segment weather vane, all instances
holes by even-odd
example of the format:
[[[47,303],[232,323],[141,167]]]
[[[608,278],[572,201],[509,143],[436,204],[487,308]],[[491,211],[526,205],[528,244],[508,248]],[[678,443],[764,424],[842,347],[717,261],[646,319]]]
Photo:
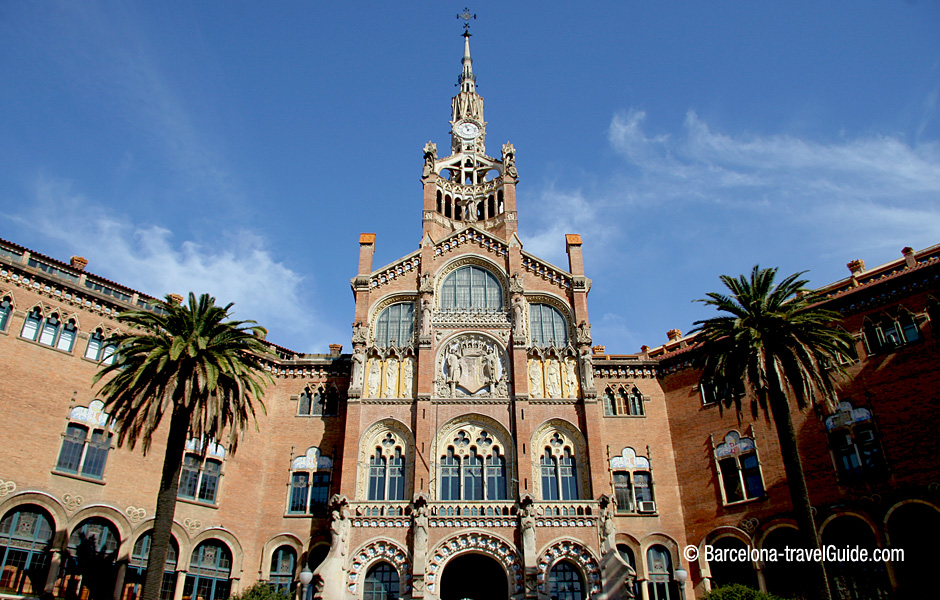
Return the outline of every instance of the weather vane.
[[[470,19],[476,19],[476,14],[471,14],[466,6],[463,13],[457,15],[457,19],[463,19],[464,23],[463,26],[465,30],[465,34],[469,35]]]

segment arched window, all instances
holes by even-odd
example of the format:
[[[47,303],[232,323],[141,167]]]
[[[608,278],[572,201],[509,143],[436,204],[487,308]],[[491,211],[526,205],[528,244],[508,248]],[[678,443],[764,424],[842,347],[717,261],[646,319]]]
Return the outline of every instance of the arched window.
[[[463,482],[464,480],[463,500],[484,500],[484,495],[483,484],[484,480],[483,475],[482,459],[476,453],[475,449],[471,448],[469,456],[465,460]]]
[[[586,597],[584,581],[577,567],[567,560],[562,560],[554,565],[551,569],[549,576],[550,595],[553,600],[584,600]]]
[[[764,497],[764,487],[755,443],[752,438],[743,437],[736,431],[731,431],[724,437],[724,442],[716,446],[714,451],[720,478],[722,495],[726,504]]]
[[[637,570],[635,556],[633,550],[628,546],[624,544],[617,544],[616,549],[623,560],[636,572]],[[633,587],[633,598],[637,599],[641,598],[640,584],[634,576]]]
[[[112,440],[112,434],[107,424],[109,416],[103,412],[103,403],[99,400],[95,400],[86,407],[74,407],[70,413],[70,421],[66,428],[55,471],[79,475],[102,480]]]
[[[395,448],[394,454],[389,457],[388,466],[388,500],[404,500],[404,486],[405,480],[404,463],[404,459],[401,452],[401,448]]]
[[[561,500],[574,500],[579,499],[577,477],[575,459],[571,454],[570,449],[565,448],[564,453],[559,462],[559,481],[561,489]]]
[[[639,391],[636,387],[631,384],[623,385],[612,384],[612,387],[606,387],[604,394],[604,410],[606,416],[645,416],[645,411],[644,402],[646,398]]]
[[[460,459],[454,455],[454,451],[453,447],[449,447],[446,454],[441,460],[441,500],[460,500]]]
[[[297,416],[336,416],[338,408],[338,392],[335,385],[314,385],[312,384],[307,386],[299,396],[292,396],[292,400],[296,399],[298,402]]]
[[[649,548],[647,555],[648,582],[647,588],[649,600],[680,600],[676,583],[673,579],[673,570],[669,552],[663,545],[654,545]]]
[[[709,565],[713,589],[724,586],[738,584],[746,586],[756,590],[759,589],[758,580],[751,561],[732,561],[710,560]],[[725,536],[711,542],[713,547],[727,553],[725,556],[736,554],[746,556],[749,550],[748,545],[743,541],[735,537]]]
[[[100,596],[105,589],[108,596],[114,592],[116,570],[114,566],[121,540],[118,535],[117,530],[111,522],[103,518],[93,517],[81,522],[72,532],[68,541],[68,557],[62,589],[77,590],[76,598],[91,598]]]
[[[325,515],[329,496],[332,470],[332,461],[330,457],[322,455],[317,447],[310,447],[304,455],[294,458],[291,467],[291,481],[289,497],[288,514],[300,514]]]
[[[496,277],[485,269],[471,265],[458,268],[446,276],[441,288],[441,308],[445,309],[466,308],[497,310],[502,308],[502,289]]]
[[[436,204],[437,212],[441,213],[443,208],[442,203],[442,194],[439,190],[436,195]]]
[[[552,454],[550,448],[545,448],[545,452],[540,460],[540,464],[542,491],[542,500],[559,500],[557,467],[558,469],[558,462]]]
[[[7,296],[0,299],[0,331],[6,331],[12,311],[12,301],[11,297]]]
[[[43,592],[48,572],[50,555],[49,550],[53,535],[51,521],[42,510],[31,506],[24,506],[8,512],[0,522],[0,591],[21,596],[40,596]]]
[[[487,480],[486,484],[487,500],[507,500],[506,457],[500,456],[498,448],[493,453],[486,461],[486,474]]]
[[[152,540],[152,532],[147,532],[139,537],[134,545],[125,576],[124,587],[121,600],[135,600],[140,598],[147,571],[147,567]],[[172,600],[177,578],[178,545],[175,539],[171,537],[165,564],[160,596],[162,600]]]
[[[386,562],[379,562],[368,570],[363,586],[363,600],[399,600],[399,575],[393,566]]]
[[[203,600],[224,600],[228,598],[231,588],[231,573],[232,559],[229,551],[224,544],[217,540],[207,540],[198,545],[192,555],[190,568],[184,584],[183,597],[196,598]]]
[[[386,458],[382,456],[381,449],[377,448],[375,454],[370,460],[368,500],[385,500],[386,488],[386,474],[387,462]]]
[[[116,347],[112,344],[105,343],[105,336],[103,330],[99,328],[90,336],[85,353],[85,358],[108,365],[112,364],[114,359],[113,356]]]
[[[377,346],[404,345],[412,341],[414,324],[414,302],[400,302],[392,305],[383,310],[376,322],[375,342]]]
[[[268,583],[273,590],[291,597],[291,587],[293,583],[295,569],[297,558],[295,550],[291,546],[284,545],[277,548],[273,554],[270,567],[270,575]]]
[[[533,303],[528,306],[532,345],[537,346],[553,346],[562,347],[568,345],[568,322],[559,310],[547,304]]]

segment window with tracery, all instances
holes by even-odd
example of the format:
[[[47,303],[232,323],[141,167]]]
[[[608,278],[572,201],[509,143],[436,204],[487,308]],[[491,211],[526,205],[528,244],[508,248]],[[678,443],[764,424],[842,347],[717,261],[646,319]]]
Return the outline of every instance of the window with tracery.
[[[198,545],[192,555],[189,572],[186,576],[183,593],[184,598],[198,598],[202,600],[226,600],[230,595],[231,583],[232,555],[226,546],[218,540],[207,540]]]
[[[326,515],[331,482],[332,468],[332,461],[330,457],[322,456],[318,448],[310,447],[303,456],[296,457],[292,462],[288,510],[288,514],[301,514]]]
[[[112,364],[114,359],[113,355],[116,349],[116,346],[105,341],[107,337],[102,329],[98,328],[90,337],[84,354],[85,358],[108,365]]]
[[[573,428],[549,425],[543,434],[536,433],[533,440],[533,449],[540,448],[535,465],[539,484],[537,492],[543,500],[578,500],[585,491],[586,482],[582,482],[577,458],[583,451],[581,440],[576,438],[577,432]]]
[[[866,477],[880,477],[887,475],[887,467],[883,451],[875,425],[872,412],[866,408],[854,408],[850,402],[840,402],[837,412],[826,419],[825,424],[833,461],[840,479],[851,480]]]
[[[152,541],[152,531],[143,534],[137,540],[134,545],[125,575],[124,587],[121,600],[135,600],[141,597],[142,589],[146,577],[150,548]],[[175,539],[171,536],[166,558],[160,596],[161,600],[172,600],[177,578],[177,567],[178,545]]]
[[[499,442],[488,429],[475,425],[467,425],[448,436],[446,446],[439,460],[439,498],[445,501],[494,501],[507,499],[507,473],[506,460]]]
[[[729,504],[764,497],[765,491],[755,441],[751,438],[743,437],[736,431],[731,431],[725,437],[723,442],[714,447],[715,458],[720,478],[720,486],[724,503]]]
[[[11,316],[13,311],[12,300],[11,296],[4,296],[0,302],[0,331],[6,331]]]
[[[375,449],[373,455],[369,457],[367,499],[374,501],[400,501],[405,499],[405,462],[403,452],[403,444],[398,437],[389,431]]]
[[[321,385],[309,384],[299,396],[291,397],[298,400],[297,416],[336,416],[338,409],[338,398],[339,394],[335,385],[319,384]]]
[[[206,504],[215,504],[222,474],[222,466],[225,456],[225,451],[222,446],[211,441],[204,451],[200,440],[193,438],[187,444],[187,451],[184,456],[180,477],[178,492],[178,497]]]
[[[441,309],[474,309],[497,310],[502,309],[502,288],[497,278],[490,272],[484,268],[472,265],[457,268],[447,276],[441,285]]]
[[[627,447],[622,450],[621,455],[610,460],[617,514],[652,513],[656,510],[653,494],[652,475],[649,459],[641,456],[637,456],[633,448]]]
[[[20,506],[7,513],[0,522],[0,591],[19,596],[40,596],[48,573],[53,533],[52,521],[45,511],[36,506]]]
[[[402,346],[412,342],[414,331],[414,302],[399,302],[384,309],[376,321],[375,330],[375,345],[382,347],[393,345]]]
[[[102,480],[112,441],[112,434],[109,422],[109,415],[103,411],[104,405],[100,400],[94,400],[86,407],[75,407],[70,412],[55,470],[59,472],[77,475]]]

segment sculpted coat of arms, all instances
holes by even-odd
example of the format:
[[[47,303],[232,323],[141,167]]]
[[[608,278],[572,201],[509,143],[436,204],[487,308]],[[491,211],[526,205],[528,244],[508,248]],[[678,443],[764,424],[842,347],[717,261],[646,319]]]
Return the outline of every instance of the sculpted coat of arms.
[[[489,397],[508,397],[508,377],[505,365],[505,351],[494,341],[484,336],[474,335],[464,335],[447,344],[442,353],[439,363],[439,374],[437,378],[437,392],[439,396],[455,398],[462,396]]]

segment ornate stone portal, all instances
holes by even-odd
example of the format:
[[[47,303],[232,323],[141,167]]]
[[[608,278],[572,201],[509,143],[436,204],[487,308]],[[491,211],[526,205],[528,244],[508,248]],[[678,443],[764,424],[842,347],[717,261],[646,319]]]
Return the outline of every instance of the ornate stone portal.
[[[496,339],[486,335],[475,333],[459,334],[443,344],[436,362],[436,395],[445,398],[471,397],[476,398],[509,398],[509,371],[506,350]]]

